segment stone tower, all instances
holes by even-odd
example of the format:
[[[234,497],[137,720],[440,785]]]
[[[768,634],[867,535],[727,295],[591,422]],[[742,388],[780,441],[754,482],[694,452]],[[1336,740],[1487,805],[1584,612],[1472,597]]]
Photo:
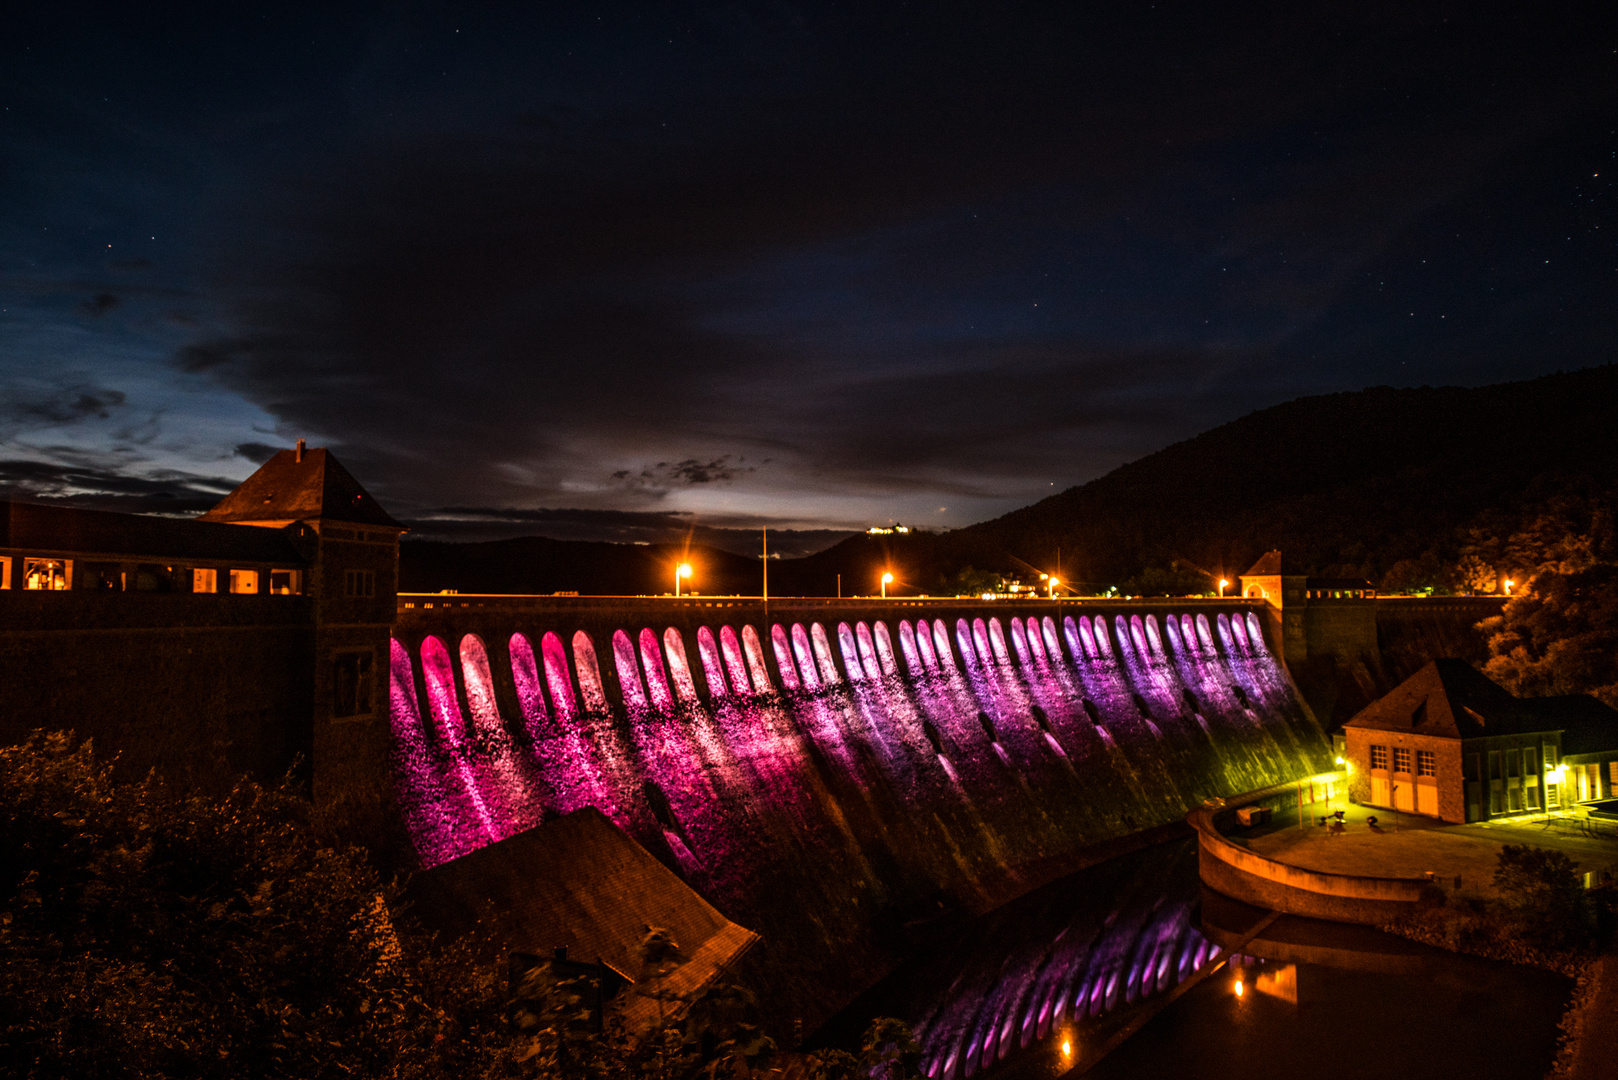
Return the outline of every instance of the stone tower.
[[[388,674],[390,629],[395,616],[399,536],[406,530],[375,501],[327,449],[306,450],[301,439],[294,450],[281,450],[200,520],[283,530],[308,561],[304,581],[296,583],[309,600],[313,624],[309,745],[315,803],[336,820],[364,830],[379,826],[389,798]]]

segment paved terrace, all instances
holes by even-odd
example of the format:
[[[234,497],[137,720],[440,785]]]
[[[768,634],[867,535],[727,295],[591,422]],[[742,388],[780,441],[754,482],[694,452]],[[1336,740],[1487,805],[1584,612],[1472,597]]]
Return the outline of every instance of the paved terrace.
[[[1505,844],[1524,844],[1563,851],[1585,872],[1618,869],[1618,836],[1610,830],[1598,835],[1585,834],[1572,816],[1525,815],[1483,823],[1453,825],[1411,814],[1351,804],[1342,796],[1330,802],[1303,806],[1304,824],[1300,827],[1296,809],[1281,808],[1267,825],[1244,829],[1233,824],[1223,833],[1230,841],[1262,855],[1303,869],[1348,874],[1393,877],[1419,877],[1430,871],[1452,896],[1491,900],[1498,897],[1492,882],[1499,850]],[[1317,823],[1319,816],[1338,810],[1345,811],[1345,829],[1337,834]],[[1458,892],[1452,892],[1456,876],[1463,880]]]

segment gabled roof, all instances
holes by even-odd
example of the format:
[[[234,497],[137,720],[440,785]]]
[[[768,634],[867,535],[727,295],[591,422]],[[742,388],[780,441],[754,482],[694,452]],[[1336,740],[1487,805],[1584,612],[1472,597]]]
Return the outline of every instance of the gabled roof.
[[[328,450],[283,450],[276,454],[215,507],[200,517],[203,521],[270,524],[312,520],[337,521],[391,527],[402,531],[404,527],[388,515]]]
[[[1477,738],[1498,735],[1560,730],[1561,724],[1553,723],[1461,659],[1439,659],[1430,662],[1412,676],[1347,721],[1345,728],[1402,731],[1453,738]]]
[[[1271,551],[1260,557],[1246,573],[1240,576],[1248,577],[1253,576],[1273,576],[1282,574],[1282,555],[1278,549]]]

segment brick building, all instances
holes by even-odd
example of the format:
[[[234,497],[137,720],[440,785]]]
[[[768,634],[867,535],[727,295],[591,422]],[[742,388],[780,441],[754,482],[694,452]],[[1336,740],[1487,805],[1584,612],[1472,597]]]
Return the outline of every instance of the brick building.
[[[1356,801],[1461,823],[1506,815],[1556,810],[1610,796],[1612,763],[1618,760],[1618,712],[1585,695],[1520,700],[1465,662],[1453,658],[1433,661],[1343,725],[1351,795]],[[1577,758],[1570,763],[1563,753],[1577,750]]]
[[[299,761],[315,796],[327,805],[356,800],[381,808],[388,750],[384,674],[394,613],[399,535],[404,531],[330,454],[302,446],[278,453],[211,511],[194,521],[0,501],[0,718],[0,739],[14,743],[36,728],[73,730],[116,753],[128,776],[154,768],[183,783],[217,788],[243,772],[276,781]]]

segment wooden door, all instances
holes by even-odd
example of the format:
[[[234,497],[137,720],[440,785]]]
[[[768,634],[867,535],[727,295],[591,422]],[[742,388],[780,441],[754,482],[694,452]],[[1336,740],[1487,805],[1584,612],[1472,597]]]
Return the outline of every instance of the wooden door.
[[[1432,784],[1416,784],[1416,808],[1418,813],[1435,817],[1439,815],[1437,786]]]

